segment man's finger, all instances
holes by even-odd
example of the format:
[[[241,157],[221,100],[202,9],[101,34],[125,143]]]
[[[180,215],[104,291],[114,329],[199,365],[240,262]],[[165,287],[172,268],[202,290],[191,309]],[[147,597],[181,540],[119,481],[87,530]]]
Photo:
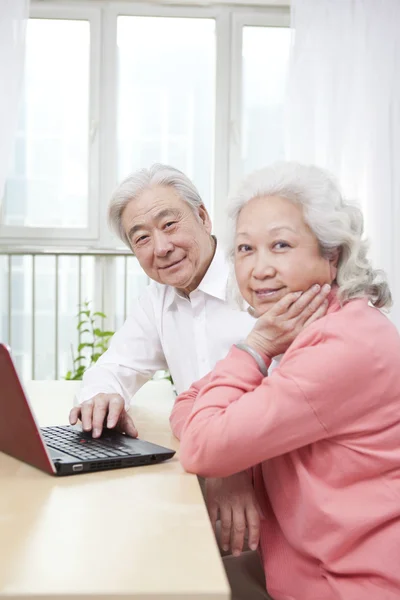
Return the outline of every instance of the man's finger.
[[[108,428],[112,428],[116,426],[120,418],[121,414],[124,409],[124,401],[121,396],[117,395],[111,397],[109,401],[108,411],[107,426]]]
[[[93,412],[92,417],[92,437],[96,438],[100,437],[103,429],[105,419],[107,414],[108,407],[108,403],[105,399],[103,400],[98,400],[94,404]]]
[[[93,404],[93,400],[89,400],[82,403],[80,407],[81,411],[81,417],[82,427],[84,431],[92,431],[92,424]]]
[[[260,534],[260,516],[259,512],[255,506],[251,505],[246,507],[246,517],[248,533],[248,544],[251,550],[256,550],[259,544]]]
[[[235,511],[235,507],[232,512],[232,519],[233,521],[231,529],[231,542],[232,554],[235,556],[239,556],[243,549],[244,542],[246,530],[246,523],[244,511],[243,507],[238,507]]]
[[[138,435],[138,432],[130,415],[123,409],[118,425],[118,429],[122,432],[135,439]]]
[[[81,411],[81,407],[79,406],[75,406],[75,407],[71,409],[69,416],[69,421],[71,425],[75,425],[79,419]]]
[[[221,533],[220,534],[220,545],[224,551],[228,551],[230,543],[231,535],[232,517],[231,506],[221,506],[220,509]]]

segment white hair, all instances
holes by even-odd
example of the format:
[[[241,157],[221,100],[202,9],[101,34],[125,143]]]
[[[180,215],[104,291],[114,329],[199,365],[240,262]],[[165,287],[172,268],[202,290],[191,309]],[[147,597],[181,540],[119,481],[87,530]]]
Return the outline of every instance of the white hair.
[[[131,249],[130,242],[122,226],[122,214],[128,203],[137,198],[146,190],[156,186],[164,186],[174,188],[181,198],[190,205],[193,210],[204,205],[199,193],[194,185],[186,175],[177,169],[171,166],[156,163],[149,168],[143,168],[134,172],[127,177],[122,182],[113,193],[109,204],[108,213],[108,220],[111,228],[122,241]]]
[[[281,162],[254,172],[246,178],[230,201],[229,216],[231,220],[229,231],[229,252],[232,259],[234,254],[234,242],[237,220],[243,206],[253,198],[268,196],[280,196],[302,206],[305,221],[318,239],[321,255],[326,258],[331,258],[339,250],[338,270],[335,282],[338,286],[338,299],[343,304],[352,298],[367,297],[373,305],[380,308],[389,307],[392,303],[391,293],[384,272],[373,268],[367,256],[369,244],[363,236],[363,216],[360,208],[344,199],[333,176],[322,169],[314,166],[307,166],[292,162]]]

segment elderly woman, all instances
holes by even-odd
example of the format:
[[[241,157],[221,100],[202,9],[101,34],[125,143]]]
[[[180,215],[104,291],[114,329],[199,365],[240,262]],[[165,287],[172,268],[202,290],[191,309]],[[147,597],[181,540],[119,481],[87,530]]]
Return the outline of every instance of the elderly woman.
[[[381,309],[391,304],[391,295],[383,274],[373,269],[367,257],[366,243],[362,238],[363,225],[360,210],[344,201],[333,179],[319,168],[283,163],[251,174],[240,188],[231,208],[234,229],[232,252],[239,291],[258,319],[245,341],[235,346],[210,374],[177,399],[171,423],[182,423],[180,458],[185,470],[207,477],[226,477],[248,468],[263,515],[259,549],[265,573],[268,592],[274,600],[399,600],[400,592],[400,335]],[[293,328],[302,292],[312,285],[331,286],[326,314],[300,330]],[[272,358],[283,354],[278,366],[268,375]],[[286,325],[275,335],[282,318]]]

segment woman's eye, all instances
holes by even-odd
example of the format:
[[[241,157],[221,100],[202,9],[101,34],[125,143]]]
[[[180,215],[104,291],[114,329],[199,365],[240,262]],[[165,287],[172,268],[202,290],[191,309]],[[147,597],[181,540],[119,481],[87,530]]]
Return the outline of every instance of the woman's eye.
[[[273,244],[273,248],[276,249],[280,250],[281,249],[289,248],[291,246],[286,242],[282,241],[278,241]]]
[[[251,247],[249,245],[245,244],[242,244],[237,247],[238,252],[247,252],[251,250]]]

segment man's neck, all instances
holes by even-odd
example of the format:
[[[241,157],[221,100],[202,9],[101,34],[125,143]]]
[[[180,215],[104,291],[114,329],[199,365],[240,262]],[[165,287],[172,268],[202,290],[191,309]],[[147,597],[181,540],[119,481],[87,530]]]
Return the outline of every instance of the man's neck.
[[[211,242],[209,255],[204,265],[202,270],[198,276],[193,281],[191,285],[187,288],[183,289],[179,289],[180,293],[189,298],[190,293],[194,291],[200,284],[208,270],[211,264],[214,257],[217,245],[217,240],[215,236],[211,236],[210,239]]]

